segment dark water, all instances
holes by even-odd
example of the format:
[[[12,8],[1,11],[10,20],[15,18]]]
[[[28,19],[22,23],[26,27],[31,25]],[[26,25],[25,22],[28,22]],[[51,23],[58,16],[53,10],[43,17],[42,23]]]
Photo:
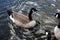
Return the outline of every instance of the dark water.
[[[25,4],[21,6],[22,7],[21,9],[20,6],[23,2],[28,2],[28,0],[0,0],[0,40],[8,40],[10,37],[12,35],[10,34],[10,25],[9,25],[10,20],[9,20],[9,16],[8,16],[6,11],[7,9],[12,9],[13,11],[19,11],[19,10],[22,9],[24,7]],[[31,7],[36,7],[39,10],[39,13],[40,11],[45,11],[46,13],[48,13],[48,14],[52,14],[52,15],[55,14],[57,11],[56,9],[58,8],[58,9],[60,9],[60,0],[58,0],[56,2],[52,0],[29,0],[29,1],[32,1],[32,2],[37,2],[39,6],[37,6],[37,7],[36,6],[33,6],[31,5]],[[51,6],[52,3],[54,3],[56,5],[55,7]],[[50,10],[48,9],[49,7],[50,6],[52,9]],[[27,7],[27,10],[30,7],[30,5],[28,5],[29,7]],[[15,6],[14,8],[13,6]],[[25,11],[22,11],[25,12]],[[13,7],[13,8],[12,7]],[[53,7],[53,8],[52,7]],[[20,8],[20,9],[19,8]],[[50,28],[49,29],[50,29]],[[19,40],[20,40],[20,39]]]

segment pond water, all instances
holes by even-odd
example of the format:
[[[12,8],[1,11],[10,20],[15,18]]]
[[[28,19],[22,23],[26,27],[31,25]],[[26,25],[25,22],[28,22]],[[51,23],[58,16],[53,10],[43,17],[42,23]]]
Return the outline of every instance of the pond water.
[[[10,35],[10,27],[9,27],[11,24],[9,25],[10,20],[9,20],[9,17],[6,11],[7,9],[10,9],[17,12],[20,12],[21,11],[25,13],[29,13],[27,11],[30,8],[35,7],[38,11],[37,13],[39,12],[39,14],[40,14],[39,16],[38,15],[36,15],[36,13],[35,14],[33,14],[34,16],[33,16],[33,19],[37,20],[34,17],[36,17],[37,19],[38,19],[39,22],[42,19],[43,22],[47,24],[44,24],[44,25],[42,24],[41,25],[43,25],[44,28],[47,28],[50,29],[50,30],[53,29],[55,25],[57,25],[57,22],[53,19],[54,17],[53,16],[57,12],[58,12],[57,9],[60,9],[60,1],[59,0],[30,0],[28,1],[28,0],[0,0],[0,40],[8,40],[9,38],[8,36],[12,36]],[[44,21],[45,18],[42,19],[42,17],[40,15],[42,15],[43,16],[46,15],[47,12],[47,15],[51,15],[50,19],[49,16],[44,16],[49,19],[48,20],[50,20],[50,21],[55,22],[52,24],[53,26],[50,26],[50,24],[47,23],[47,21]],[[34,3],[32,3],[33,2],[37,3],[37,5],[34,4]],[[28,2],[32,2],[29,4]],[[45,14],[43,12],[45,12]],[[42,12],[43,14],[41,14]],[[44,27],[45,25],[46,27]],[[54,5],[51,4],[54,4]],[[27,14],[24,14],[27,15]],[[54,5],[56,5],[54,6]],[[39,18],[41,18],[39,19]],[[27,4],[26,4],[27,3]],[[32,3],[32,4],[31,3]],[[38,18],[37,18],[38,17]],[[50,20],[51,19],[51,20]],[[53,20],[54,20],[54,21]],[[49,21],[48,22],[49,22]],[[41,22],[42,23],[42,22]],[[55,24],[54,24],[55,23]],[[11,26],[12,27],[12,26]],[[49,26],[49,27],[48,26]],[[20,40],[20,39],[19,40]]]

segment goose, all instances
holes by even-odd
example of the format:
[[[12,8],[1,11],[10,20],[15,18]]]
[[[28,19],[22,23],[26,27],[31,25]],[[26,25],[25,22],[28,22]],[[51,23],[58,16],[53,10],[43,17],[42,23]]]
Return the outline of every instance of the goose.
[[[58,24],[54,29],[54,31],[55,37],[59,40],[60,40],[60,20]],[[56,19],[57,17],[59,21],[60,19],[60,13],[56,13],[55,17],[56,15]]]
[[[34,11],[38,11],[34,8],[31,8],[29,14],[28,12],[29,15],[28,16],[24,15],[21,13],[14,12],[10,10],[7,10],[7,13],[12,21],[14,23],[18,26],[26,28],[30,28],[35,26],[36,25],[36,21],[32,19],[32,14]]]
[[[45,32],[46,32],[47,40],[51,40],[51,31],[46,29]]]

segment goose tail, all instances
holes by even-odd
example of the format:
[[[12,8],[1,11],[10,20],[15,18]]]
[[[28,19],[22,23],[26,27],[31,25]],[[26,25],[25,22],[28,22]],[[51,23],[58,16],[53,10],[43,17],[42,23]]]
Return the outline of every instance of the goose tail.
[[[13,12],[12,10],[7,10],[7,14],[10,16]]]

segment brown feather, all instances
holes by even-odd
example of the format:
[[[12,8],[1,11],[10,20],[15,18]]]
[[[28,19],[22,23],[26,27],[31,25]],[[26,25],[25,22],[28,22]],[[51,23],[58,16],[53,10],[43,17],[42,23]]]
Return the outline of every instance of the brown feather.
[[[14,18],[14,19],[18,20],[18,21],[23,23],[24,24],[28,23],[29,21],[30,23],[28,16],[26,16],[20,13],[14,12],[12,14]]]

